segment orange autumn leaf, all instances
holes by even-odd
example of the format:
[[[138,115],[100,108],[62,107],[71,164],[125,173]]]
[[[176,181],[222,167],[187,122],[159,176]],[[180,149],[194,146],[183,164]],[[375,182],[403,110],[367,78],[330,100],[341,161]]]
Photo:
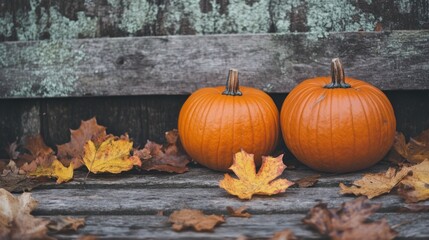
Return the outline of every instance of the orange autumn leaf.
[[[411,167],[412,174],[405,177],[402,181],[398,191],[401,196],[408,202],[413,202],[411,203],[422,201],[429,199],[429,158],[418,164]]]
[[[339,185],[341,189],[340,192],[342,194],[353,194],[357,196],[361,195],[365,195],[370,199],[391,191],[401,180],[407,176],[411,169],[407,167],[403,167],[400,171],[396,171],[394,168],[390,168],[384,173],[372,173],[364,175],[362,178],[353,182],[352,186],[348,187],[342,183]]]
[[[206,215],[202,212],[198,210],[190,209],[183,209],[181,210],[175,211],[171,214],[169,218],[169,222],[173,224],[172,229],[176,231],[180,231],[189,228],[193,228],[194,230],[199,232],[204,231],[213,231],[214,227],[220,224],[225,222],[224,216],[212,215]]]
[[[112,136],[107,138],[104,142],[97,146],[94,142],[90,140],[86,143],[84,147],[84,151],[83,162],[90,172],[95,173],[103,172],[118,173],[132,169],[134,165],[141,166],[141,162],[139,158],[134,156],[130,156],[130,151],[131,153],[133,143],[126,137],[118,139]]]
[[[229,168],[237,175],[238,179],[232,177],[228,174],[224,174],[224,179],[220,181],[219,186],[224,189],[229,193],[238,197],[241,199],[251,199],[253,195],[271,195],[283,192],[290,186],[294,184],[294,183],[285,179],[275,179],[280,176],[286,167],[283,163],[282,159],[283,155],[276,157],[263,157],[261,168],[257,174],[254,159],[254,155],[246,153],[243,149],[241,152],[236,153],[234,156],[234,160],[233,165]]]
[[[74,168],[76,169],[82,166],[83,161],[82,160],[84,152],[84,146],[88,140],[92,140],[92,141],[97,143],[104,140],[106,137],[106,127],[98,125],[95,117],[85,121],[81,121],[80,127],[75,130],[70,129],[71,135],[70,142],[61,145],[57,145],[58,150],[57,157],[65,166],[69,166],[70,163],[73,163]]]
[[[410,162],[413,163],[419,163],[425,160],[425,159],[429,159],[429,128],[416,137],[410,138],[410,142],[406,143],[405,136],[401,133],[397,133],[395,137],[395,141],[393,146],[395,151]]]

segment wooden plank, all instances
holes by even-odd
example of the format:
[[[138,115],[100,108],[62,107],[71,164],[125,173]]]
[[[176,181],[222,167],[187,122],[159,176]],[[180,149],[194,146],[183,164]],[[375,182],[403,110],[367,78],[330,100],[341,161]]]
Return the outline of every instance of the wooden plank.
[[[268,214],[254,215],[250,218],[236,218],[228,217],[225,209],[223,213],[226,217],[226,222],[215,229],[214,233],[200,233],[191,231],[177,232],[171,230],[171,225],[168,221],[168,216],[134,215],[125,215],[113,216],[109,215],[91,216],[86,216],[86,226],[80,229],[74,234],[59,234],[53,236],[63,239],[78,239],[79,236],[86,235],[96,235],[103,239],[109,238],[134,239],[144,239],[148,238],[153,239],[236,239],[240,236],[245,236],[249,239],[268,239],[273,236],[274,232],[280,231],[287,228],[291,229],[298,237],[315,239],[322,238],[319,234],[311,230],[300,222],[305,216],[305,214]],[[429,238],[429,230],[426,225],[429,224],[429,215],[426,213],[378,213],[373,215],[372,219],[376,220],[385,217],[391,226],[396,226],[394,229],[399,232],[398,239],[406,238],[419,239],[425,239]],[[250,214],[253,211],[249,209]]]
[[[151,215],[161,211],[168,213],[181,208],[192,208],[203,209],[209,212],[223,213],[227,206],[238,207],[246,205],[256,214],[285,213],[305,213],[319,201],[327,202],[329,206],[337,206],[346,201],[353,200],[355,196],[343,196],[339,194],[339,187],[319,188],[290,188],[283,194],[271,197],[257,196],[250,201],[243,201],[229,194],[221,188],[198,188],[194,187],[186,188],[152,188],[148,187],[134,188],[129,188],[125,185],[121,188],[114,189],[106,188],[87,189],[82,185],[80,189],[37,189],[32,191],[32,196],[39,200],[39,207],[34,212],[38,214],[49,215],[77,214],[82,215],[135,215]],[[384,204],[379,212],[396,212],[408,206],[398,195],[388,194],[374,199],[370,202]],[[419,203],[428,209],[429,201]]]
[[[292,1],[284,0],[258,1],[213,1],[209,0],[189,1],[110,0],[60,1],[43,0],[31,1],[16,1],[0,0],[0,41],[30,40],[105,37],[162,35],[212,34],[221,33],[311,32],[318,36],[334,31],[372,31],[376,26],[387,30],[410,29],[428,29],[429,23],[429,6],[426,0],[408,0],[396,1],[374,0],[370,1],[362,0],[349,0],[339,1],[323,0],[319,1],[311,0]]]
[[[119,175],[107,174],[96,175],[90,174],[86,180],[84,187],[90,189],[103,188],[118,189],[125,188],[129,189],[151,188],[173,188],[177,189],[186,188],[218,188],[218,183],[223,177],[224,173],[211,170],[197,165],[190,164],[190,171],[183,174],[170,174],[153,171],[149,172],[134,173],[124,173]],[[358,172],[343,174],[337,174],[323,173],[312,170],[302,165],[298,165],[296,169],[292,170],[286,169],[281,177],[294,181],[298,180],[304,177],[319,174],[321,175],[316,187],[338,187],[340,182],[348,184],[360,178],[367,173],[374,173],[386,171],[389,166],[386,162],[382,162],[372,167]],[[74,181],[59,185],[54,183],[40,186],[40,188],[49,189],[82,189],[87,172],[85,171],[75,171]],[[286,160],[287,165],[291,161]]]
[[[202,87],[223,85],[229,67],[239,68],[242,85],[252,86],[273,93],[283,93],[289,91],[304,79],[329,74],[331,57],[341,57],[346,70],[346,75],[366,80],[384,90],[394,90],[429,89],[429,63],[427,59],[429,52],[429,31],[416,31],[332,33],[325,38],[313,39],[311,34],[212,35],[208,36],[178,36],[79,40],[40,42],[6,42],[1,44],[5,58],[1,63],[0,74],[0,98],[73,96],[98,96],[172,94],[188,94]]]

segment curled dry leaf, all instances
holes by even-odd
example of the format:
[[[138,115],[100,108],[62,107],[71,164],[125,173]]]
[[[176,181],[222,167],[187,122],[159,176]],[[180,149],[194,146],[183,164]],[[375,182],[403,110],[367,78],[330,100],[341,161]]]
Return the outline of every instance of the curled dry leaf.
[[[79,230],[77,229],[84,226],[85,224],[85,220],[86,219],[82,218],[64,217],[60,217],[62,218],[51,219],[50,223],[46,226],[52,231],[64,233],[65,232],[71,232]]]
[[[172,229],[176,231],[181,231],[187,228],[192,228],[196,231],[200,232],[201,231],[213,231],[214,227],[220,224],[225,222],[224,216],[212,215],[206,215],[202,212],[198,210],[190,209],[183,209],[181,210],[175,211],[171,214],[169,218],[169,222],[173,224]]]
[[[26,174],[20,174],[19,168],[16,165],[15,161],[11,160],[10,160],[8,164],[3,170],[1,175],[0,176],[0,188],[4,188],[6,190],[10,192],[19,192],[30,191],[34,188],[41,184],[41,182],[28,177]]]
[[[288,229],[284,229],[284,230],[277,232],[274,235],[271,239],[272,240],[297,240],[297,238],[293,232],[292,230]]]
[[[410,138],[410,142],[406,143],[405,136],[401,133],[397,133],[395,137],[394,148],[399,154],[410,162],[415,163],[419,163],[425,160],[425,159],[429,159],[429,129],[427,129],[421,133],[421,134],[414,138]]]
[[[230,206],[227,206],[226,208],[228,212],[231,217],[240,217],[247,218],[251,217],[251,214],[246,212],[246,210],[249,208],[246,206],[242,206],[236,209]]]
[[[36,218],[29,213],[36,208],[38,204],[36,200],[32,198],[30,193],[24,193],[18,197],[16,197],[4,189],[0,189],[0,239],[52,239],[45,234],[48,232],[47,225],[49,221],[44,219]]]
[[[91,173],[96,173],[103,172],[118,173],[132,169],[134,165],[141,166],[141,162],[139,158],[134,156],[130,156],[131,149],[133,144],[129,139],[125,138],[116,139],[116,137],[110,136],[103,142],[98,146],[94,142],[90,140],[85,144],[84,149],[84,155],[83,160],[85,165]]]
[[[237,175],[238,179],[232,177],[228,174],[225,174],[223,179],[219,182],[219,186],[231,194],[237,196],[241,199],[251,199],[253,195],[272,195],[283,192],[290,186],[294,184],[294,183],[285,179],[277,179],[282,173],[286,167],[283,163],[282,159],[283,155],[276,157],[263,157],[261,168],[257,174],[253,154],[249,154],[242,150],[234,155],[234,160],[233,165],[229,168]]]
[[[353,182],[352,186],[348,187],[342,183],[339,185],[341,189],[339,193],[344,194],[365,195],[370,199],[391,191],[403,178],[407,176],[411,169],[407,167],[403,167],[401,170],[397,171],[393,168],[389,168],[386,173],[366,174],[360,179]]]
[[[305,188],[313,186],[317,183],[321,175],[319,174],[316,175],[308,176],[300,179],[294,182],[301,188]]]
[[[174,130],[166,132],[165,135],[167,142],[165,146],[149,141],[148,141],[143,149],[139,150],[135,150],[133,155],[139,157],[142,162],[141,168],[145,170],[156,170],[166,172],[183,173],[189,170],[186,166],[189,162],[189,158],[182,149],[180,143],[178,136],[178,131],[174,129]]]
[[[406,200],[406,202],[412,203],[422,201],[429,199],[429,158],[418,164],[411,167],[412,174],[405,177],[401,182],[400,186],[398,190],[399,194]]]
[[[103,141],[106,137],[106,127],[98,125],[95,117],[85,121],[81,121],[80,127],[75,130],[70,130],[71,133],[70,142],[61,145],[57,145],[58,152],[57,155],[58,159],[66,166],[69,166],[72,162],[75,169],[76,169],[82,166],[83,161],[82,161],[84,153],[84,146],[86,142],[90,140],[97,144]]]
[[[313,207],[303,220],[304,223],[317,230],[321,234],[337,240],[344,239],[393,239],[397,234],[388,224],[385,218],[380,220],[371,222],[368,218],[381,207],[381,204],[371,204],[368,200],[363,197],[361,197],[342,204],[340,208],[334,209],[329,209],[326,204],[320,203]]]

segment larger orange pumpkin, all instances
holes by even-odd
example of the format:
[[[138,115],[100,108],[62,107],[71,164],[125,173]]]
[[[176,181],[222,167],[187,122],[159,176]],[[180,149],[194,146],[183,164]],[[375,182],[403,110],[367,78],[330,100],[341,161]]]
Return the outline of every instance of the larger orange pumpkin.
[[[268,155],[276,146],[279,135],[279,114],[276,106],[270,96],[258,89],[247,87],[240,87],[238,79],[238,71],[234,69],[230,69],[225,87],[221,87],[202,88],[193,93],[185,102],[179,114],[178,127],[181,142],[185,150],[194,160],[203,165],[214,170],[227,171],[233,162],[233,154],[243,149],[248,152],[255,154],[256,164],[261,164],[261,155]]]
[[[289,93],[282,106],[280,118],[283,137],[287,146],[296,158],[313,169],[330,172],[348,172],[366,168],[381,160],[391,147],[393,143],[396,126],[396,122],[393,109],[388,99],[380,90],[366,82],[344,76],[344,71],[339,59],[333,59],[331,66],[331,77],[319,77],[303,81]]]

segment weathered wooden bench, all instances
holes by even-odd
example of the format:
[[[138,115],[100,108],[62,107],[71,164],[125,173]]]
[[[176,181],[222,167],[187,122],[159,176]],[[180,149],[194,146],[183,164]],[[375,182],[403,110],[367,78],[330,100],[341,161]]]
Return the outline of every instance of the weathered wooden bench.
[[[186,1],[179,3],[168,1],[164,4],[141,1],[91,1],[54,2],[46,1],[15,2],[0,1],[0,62],[0,148],[22,135],[41,133],[48,145],[62,144],[69,140],[69,129],[77,129],[81,121],[96,116],[99,123],[107,127],[109,132],[117,135],[128,132],[136,144],[141,146],[149,139],[162,143],[164,131],[177,127],[178,112],[189,94],[201,87],[223,85],[229,67],[239,68],[241,84],[262,89],[271,95],[279,107],[290,90],[304,79],[329,74],[330,58],[341,57],[348,75],[370,82],[384,91],[392,103],[397,119],[397,130],[412,136],[429,127],[429,4],[425,1],[394,1],[387,3],[379,1],[306,1],[292,3],[282,1],[250,1],[243,3],[200,1],[197,7]],[[139,173],[135,172],[117,175],[93,175],[83,184],[84,173],[80,171],[71,183],[46,185],[32,191],[33,195],[41,203],[34,215],[51,217],[59,215],[86,216],[87,225],[76,233],[54,236],[70,240],[90,233],[101,238],[130,239],[144,238],[167,239],[234,239],[241,235],[251,238],[269,238],[277,231],[290,227],[301,238],[322,238],[300,222],[308,210],[321,200],[334,207],[355,197],[339,195],[338,182],[350,183],[361,176],[363,172],[379,172],[387,169],[388,163],[382,162],[369,170],[348,174],[322,174],[319,183],[311,188],[290,188],[283,194],[273,197],[256,197],[250,201],[242,201],[228,194],[217,186],[223,174],[193,165],[186,174]],[[416,212],[397,195],[389,194],[371,201],[384,204],[374,218],[386,217],[388,221],[399,233],[399,238],[429,239],[428,201],[420,203],[424,210]],[[227,214],[226,206],[248,206],[251,218],[230,218],[213,233],[173,232],[167,219],[171,212],[185,207],[200,209],[206,213]],[[286,170],[283,176],[293,181],[317,173],[299,164],[295,170]],[[223,27],[209,27],[194,19],[211,17],[208,22],[223,22]],[[232,34],[185,36],[145,36],[176,34],[204,34],[209,33],[241,33]],[[377,18],[385,31],[370,32],[377,24]],[[141,12],[148,13],[142,21],[139,17]],[[338,11],[344,15],[332,15],[331,11]],[[246,14],[254,16],[255,20],[245,18]],[[328,27],[324,18],[334,26]]]

